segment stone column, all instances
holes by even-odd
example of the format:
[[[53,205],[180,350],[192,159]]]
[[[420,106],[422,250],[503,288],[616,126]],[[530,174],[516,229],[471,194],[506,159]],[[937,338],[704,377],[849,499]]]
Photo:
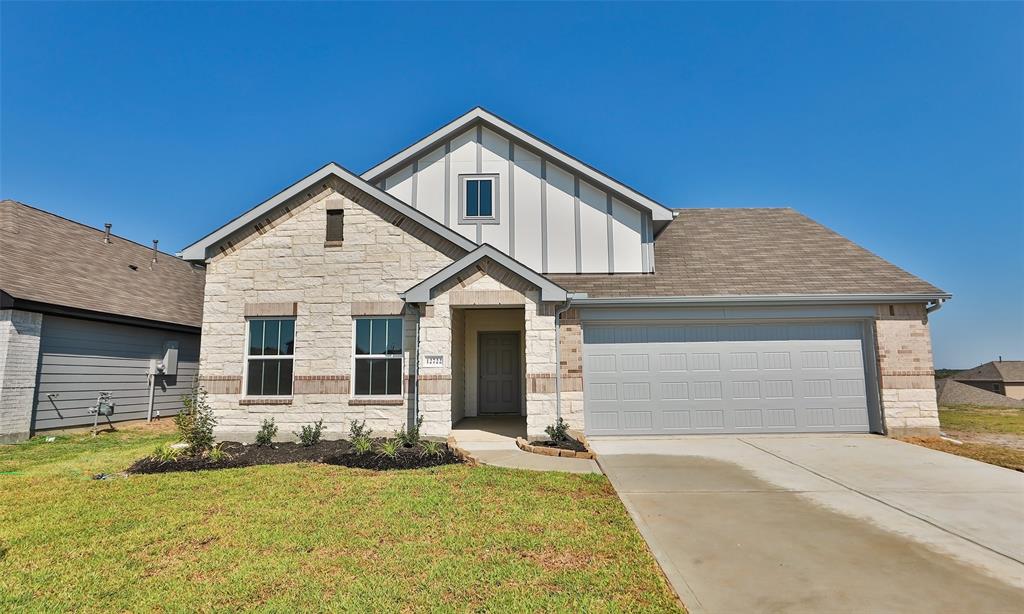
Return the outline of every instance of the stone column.
[[[0,311],[0,443],[13,443],[26,440],[30,437],[33,403],[35,394],[41,335],[42,314],[8,309]]]
[[[541,304],[536,292],[530,292],[525,305],[525,348],[527,391],[526,397],[527,411],[527,436],[531,439],[545,436],[544,428],[556,421],[556,398],[555,329],[554,306]]]
[[[939,435],[939,425],[931,343],[924,305],[916,304],[878,305],[875,326],[883,418],[888,435],[894,437],[914,436],[921,437],[933,437]]]
[[[419,348],[420,354],[416,359],[419,365],[419,412],[423,420],[421,432],[423,436],[442,437],[450,435],[452,424],[452,323],[451,310],[447,295],[441,295],[436,298],[434,304],[423,306],[423,315],[420,321],[420,339]],[[429,366],[424,363],[423,356],[433,355],[442,357],[441,365]]]

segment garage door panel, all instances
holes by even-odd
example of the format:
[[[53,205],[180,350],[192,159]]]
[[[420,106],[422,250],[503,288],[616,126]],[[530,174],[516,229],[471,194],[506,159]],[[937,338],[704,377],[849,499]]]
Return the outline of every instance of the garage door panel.
[[[869,431],[860,324],[811,324],[677,325],[584,326],[585,407],[588,433],[597,434],[844,431]]]

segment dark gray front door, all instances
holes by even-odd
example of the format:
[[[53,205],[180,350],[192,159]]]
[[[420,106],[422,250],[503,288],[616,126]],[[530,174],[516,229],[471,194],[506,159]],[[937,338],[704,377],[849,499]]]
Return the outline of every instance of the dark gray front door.
[[[478,404],[480,414],[509,413],[519,413],[521,400],[520,391],[520,351],[519,332],[488,332],[479,334],[478,343]]]

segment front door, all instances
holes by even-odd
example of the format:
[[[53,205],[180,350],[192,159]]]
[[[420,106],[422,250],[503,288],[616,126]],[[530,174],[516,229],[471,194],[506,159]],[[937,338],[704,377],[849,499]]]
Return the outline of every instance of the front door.
[[[478,338],[478,405],[480,414],[513,413],[520,414],[520,344],[518,332],[481,332]]]

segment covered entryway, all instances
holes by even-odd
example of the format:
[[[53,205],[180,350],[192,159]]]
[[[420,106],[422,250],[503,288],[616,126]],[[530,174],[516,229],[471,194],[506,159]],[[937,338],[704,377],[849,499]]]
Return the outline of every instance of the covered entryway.
[[[769,322],[713,324],[627,322],[584,324],[584,370],[586,433],[595,435],[787,432],[868,432],[872,430],[871,409],[875,403],[868,391],[865,363],[865,324],[856,321],[832,322]]]
[[[465,418],[512,416],[526,416],[526,409],[524,381],[525,375],[525,315],[523,307],[478,306],[480,307],[452,307],[452,425]]]

